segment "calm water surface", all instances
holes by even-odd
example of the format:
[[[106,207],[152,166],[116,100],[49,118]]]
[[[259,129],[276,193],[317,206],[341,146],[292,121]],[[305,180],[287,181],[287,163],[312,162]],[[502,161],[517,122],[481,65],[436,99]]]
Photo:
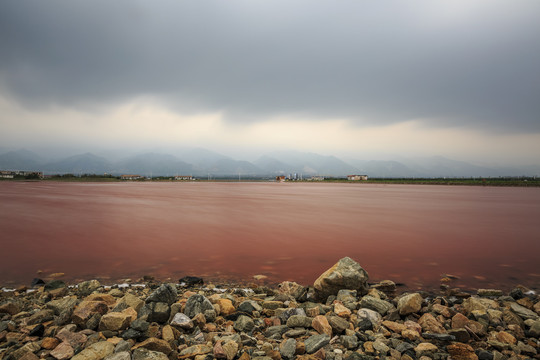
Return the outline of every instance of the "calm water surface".
[[[36,276],[45,277],[50,273],[63,272],[68,280],[99,278],[109,281],[151,275],[161,279],[195,275],[222,280],[249,280],[256,274],[268,275],[268,281],[292,280],[305,284],[313,283],[316,277],[343,256],[351,256],[367,270],[372,280],[391,279],[411,287],[436,287],[442,275],[447,273],[461,277],[454,286],[507,288],[518,283],[538,289],[540,282],[540,188],[511,188],[443,186],[298,183],[96,183],[0,182],[0,285],[27,284]]]

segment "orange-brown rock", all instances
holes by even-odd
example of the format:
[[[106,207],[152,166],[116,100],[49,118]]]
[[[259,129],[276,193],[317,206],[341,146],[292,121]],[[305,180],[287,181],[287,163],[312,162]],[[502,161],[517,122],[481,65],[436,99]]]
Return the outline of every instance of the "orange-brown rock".
[[[326,334],[332,337],[332,328],[328,321],[326,317],[322,315],[317,315],[312,321],[312,327],[320,334]]]
[[[231,301],[231,300],[223,298],[219,298],[216,302],[220,307],[220,314],[223,316],[227,316],[235,312],[236,310]]]
[[[457,342],[447,346],[447,351],[451,356],[453,360],[478,360],[478,356],[475,354],[474,350],[470,345]]]
[[[418,324],[423,328],[421,329],[425,332],[437,333],[439,334],[446,333],[446,331],[442,325],[430,314],[426,313],[418,320]]]

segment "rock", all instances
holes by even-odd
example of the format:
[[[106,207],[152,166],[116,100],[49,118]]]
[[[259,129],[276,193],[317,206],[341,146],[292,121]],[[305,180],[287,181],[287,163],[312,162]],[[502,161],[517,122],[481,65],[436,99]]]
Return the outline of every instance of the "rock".
[[[97,280],[91,280],[89,281],[85,281],[78,284],[77,287],[80,294],[84,295],[88,295],[92,293],[94,291],[100,288],[101,286],[100,282]]]
[[[390,348],[381,340],[383,339],[378,338],[377,340],[373,342],[373,347],[379,354],[386,355],[390,350]]]
[[[287,325],[275,325],[277,326],[272,326],[268,327],[264,333],[264,336],[268,338],[275,339],[281,339],[281,336],[285,333],[290,329]]]
[[[380,326],[382,322],[382,316],[377,312],[373,310],[369,309],[366,309],[362,308],[364,309],[359,309],[357,313],[359,322],[361,319],[365,319],[369,321],[374,329],[378,329]]]
[[[306,290],[305,287],[298,284],[296,282],[284,281],[278,285],[278,291],[282,294],[289,296],[297,300],[298,299],[304,294]]]
[[[153,351],[143,348],[138,348],[140,349],[136,349],[133,353],[132,360],[169,360],[169,359],[164,353],[160,352]]]
[[[397,308],[400,315],[407,315],[419,312],[422,306],[423,299],[421,295],[417,293],[408,294],[403,296],[399,298]]]
[[[426,332],[436,333],[439,334],[446,333],[446,331],[442,325],[430,314],[426,313],[418,320],[418,324],[421,326],[423,331]]]
[[[177,327],[182,329],[189,330],[193,328],[194,324],[192,320],[186,315],[182,313],[176,313],[170,323],[171,326]]]
[[[477,291],[477,295],[483,297],[499,297],[503,295],[503,293],[501,290],[491,289],[478,289]]]
[[[499,341],[503,343],[514,345],[517,344],[517,340],[514,336],[509,333],[505,331],[501,331],[497,333],[496,336],[497,341]]]
[[[206,345],[196,345],[183,349],[179,354],[179,359],[183,359],[197,356],[198,355],[204,355],[210,353],[213,349]]]
[[[417,357],[425,356],[429,356],[431,357],[438,349],[436,345],[429,343],[425,342],[417,345],[414,349],[415,352]]]
[[[348,257],[346,257],[339,260],[336,264],[319,276],[314,283],[314,288],[318,297],[325,300],[330,295],[335,295],[342,289],[356,290],[361,294],[367,293],[368,287],[367,282],[369,277],[367,272],[356,262]]]
[[[493,300],[485,298],[480,298],[472,296],[463,301],[463,307],[467,312],[469,314],[475,310],[487,311],[487,309],[496,309],[499,307],[497,302]]]
[[[45,281],[39,278],[34,278],[31,283],[31,286],[32,288],[37,287],[44,285],[45,285]]]
[[[87,336],[83,334],[80,332],[73,332],[68,330],[64,328],[56,334],[56,338],[62,341],[63,342],[67,343],[74,349],[78,349],[84,345],[87,341]]]
[[[38,311],[26,319],[26,323],[27,325],[31,325],[43,323],[52,320],[54,317],[54,312],[50,309],[44,309],[46,310],[42,310]]]
[[[160,324],[163,324],[167,322],[170,316],[170,307],[167,303],[163,302],[151,302],[145,306],[147,306],[150,308],[150,313],[148,317],[148,321],[152,322],[156,322]]]
[[[130,315],[124,313],[118,312],[109,312],[101,317],[99,325],[99,330],[102,331],[106,330],[115,331],[123,330],[127,328],[130,324],[132,319]]]
[[[448,334],[454,336],[457,342],[466,343],[470,340],[470,335],[468,331],[463,328],[458,328],[456,329],[452,329],[448,330]]]
[[[138,344],[133,349],[144,348],[152,351],[156,351],[164,353],[166,355],[170,354],[172,351],[172,349],[168,342],[164,340],[153,337],[151,337]]]
[[[105,302],[101,301],[82,301],[74,310],[72,316],[72,320],[76,325],[84,326],[91,316],[95,314],[99,314],[101,315],[106,314],[108,310],[108,306]]]
[[[326,317],[322,315],[319,315],[314,318],[313,319],[311,326],[320,334],[324,334],[328,335],[329,339],[332,335],[332,328],[328,321]]]
[[[349,318],[351,314],[351,310],[342,304],[340,303],[335,303],[334,306],[334,310],[333,308],[334,313],[339,316],[345,318]]]
[[[72,346],[68,343],[66,342],[62,342],[51,351],[50,354],[53,357],[58,360],[64,360],[71,359],[74,355],[74,350]]]
[[[390,303],[384,300],[383,300],[367,295],[360,300],[359,305],[361,308],[365,308],[370,309],[376,311],[383,316],[395,307]]]
[[[286,324],[287,326],[291,328],[300,327],[306,328],[311,327],[313,319],[304,315],[292,315],[287,319]]]
[[[132,294],[128,293],[126,293],[117,303],[115,307],[115,311],[116,309],[120,310],[120,311],[130,307],[134,309],[137,312],[141,309],[145,302],[143,300],[136,296]]]
[[[46,337],[42,339],[41,346],[43,349],[50,350],[51,350],[55,348],[59,345],[60,341],[58,339],[50,337]]]
[[[224,352],[227,360],[233,360],[236,356],[238,351],[239,345],[234,341],[229,341],[222,345],[222,347]]]
[[[402,331],[407,329],[407,327],[403,324],[387,320],[382,322],[382,325],[393,332],[396,333],[400,334]]]
[[[350,325],[348,321],[338,316],[328,316],[327,319],[332,329],[334,334],[339,334],[343,333],[346,329],[348,329]]]
[[[8,314],[10,315],[14,315],[18,314],[21,310],[21,306],[18,302],[11,300],[9,300],[0,305],[0,313]]]
[[[287,339],[280,344],[280,353],[282,357],[282,358],[290,360],[290,359],[294,359],[294,357],[296,350],[296,340],[294,339]]]
[[[305,349],[306,353],[311,354],[315,353],[315,352],[323,347],[328,344],[330,340],[330,336],[326,334],[320,334],[318,335],[314,335],[305,340],[304,345],[305,343]]]
[[[41,324],[40,324],[31,329],[28,336],[35,337],[41,337],[44,335],[45,327]]]
[[[422,337],[425,339],[432,339],[440,341],[445,341],[447,342],[456,340],[456,337],[452,335],[444,333],[445,334],[437,333],[430,333],[426,332],[422,334]]]
[[[46,291],[50,291],[62,288],[65,288],[66,286],[65,282],[61,280],[52,280],[44,285],[44,290]]]
[[[114,349],[114,345],[110,342],[105,341],[101,341],[93,344],[89,346],[83,350],[79,353],[72,357],[72,360],[101,360],[113,353]]]
[[[469,320],[467,317],[460,313],[458,313],[452,317],[451,322],[451,326],[453,329],[464,328],[468,324]]]
[[[146,303],[154,302],[155,303],[165,303],[168,305],[172,305],[175,301],[176,303],[177,295],[176,287],[170,284],[161,284],[155,291],[150,294],[146,300]]]
[[[510,309],[519,316],[523,319],[530,319],[535,320],[539,319],[539,316],[534,312],[528,309],[527,308],[516,303],[510,303]]]
[[[196,285],[202,285],[205,283],[204,282],[203,278],[192,276],[186,276],[182,278],[177,281],[182,285],[183,284],[188,287],[192,287]]]
[[[531,336],[538,338],[540,338],[540,320],[535,320],[530,327],[529,332]]]
[[[340,335],[340,342],[345,348],[350,350],[352,349],[356,349],[358,346],[358,338],[355,336],[346,335],[342,335],[341,337]]]
[[[448,345],[447,348],[448,353],[451,355],[452,359],[457,360],[478,360],[478,356],[475,353],[473,348],[469,345],[461,343],[453,343],[455,344]]]
[[[451,318],[452,317],[452,313],[448,307],[440,304],[433,304],[431,308],[433,312],[442,315],[447,318]]]
[[[126,351],[122,351],[120,352],[116,352],[106,357],[105,360],[131,360],[131,356],[130,352]]]
[[[252,331],[255,325],[253,321],[250,317],[244,315],[240,315],[237,319],[234,324],[234,329],[239,332],[246,332],[248,333]]]
[[[261,312],[262,311],[262,307],[255,301],[251,300],[245,300],[238,305],[238,311],[239,311],[251,314],[256,311]]]
[[[233,314],[236,310],[232,303],[232,301],[228,299],[222,298],[217,300],[217,304],[219,305],[220,309],[220,314],[223,316],[227,316]]]
[[[200,313],[204,313],[207,310],[214,310],[214,307],[208,299],[202,295],[197,294],[189,297],[187,301],[185,306],[184,313],[191,318]]]

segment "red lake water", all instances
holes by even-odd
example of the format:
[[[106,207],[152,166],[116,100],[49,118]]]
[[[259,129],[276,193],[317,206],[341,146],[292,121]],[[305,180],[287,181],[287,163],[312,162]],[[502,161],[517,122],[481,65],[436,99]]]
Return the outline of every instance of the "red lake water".
[[[201,276],[217,283],[224,281],[250,282],[254,275],[265,275],[270,283],[292,280],[305,285],[310,284],[341,257],[348,256],[360,263],[370,275],[370,281],[389,279],[412,288],[437,288],[444,273],[460,277],[451,286],[462,287],[507,289],[519,283],[537,290],[540,286],[540,188],[516,188],[416,185],[386,185],[338,183],[254,183],[158,182],[108,183],[0,182],[0,286],[29,284],[34,277],[46,278],[53,273],[65,273],[63,279],[73,281],[97,278],[108,284],[126,278],[136,279],[144,275],[151,275],[161,280],[191,275]]]

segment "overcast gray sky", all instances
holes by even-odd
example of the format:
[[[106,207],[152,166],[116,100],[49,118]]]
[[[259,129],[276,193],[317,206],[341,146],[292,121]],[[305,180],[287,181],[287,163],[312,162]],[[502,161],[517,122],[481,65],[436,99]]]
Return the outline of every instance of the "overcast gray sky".
[[[329,154],[357,154],[359,158],[380,154],[443,155],[464,160],[500,161],[506,163],[540,163],[540,2],[536,0],[313,1],[270,0],[220,1],[47,1],[5,0],[0,2],[0,142],[5,146],[27,147],[37,143],[44,145],[61,144],[94,147],[173,145],[201,146],[217,150],[258,151],[284,147]]]

